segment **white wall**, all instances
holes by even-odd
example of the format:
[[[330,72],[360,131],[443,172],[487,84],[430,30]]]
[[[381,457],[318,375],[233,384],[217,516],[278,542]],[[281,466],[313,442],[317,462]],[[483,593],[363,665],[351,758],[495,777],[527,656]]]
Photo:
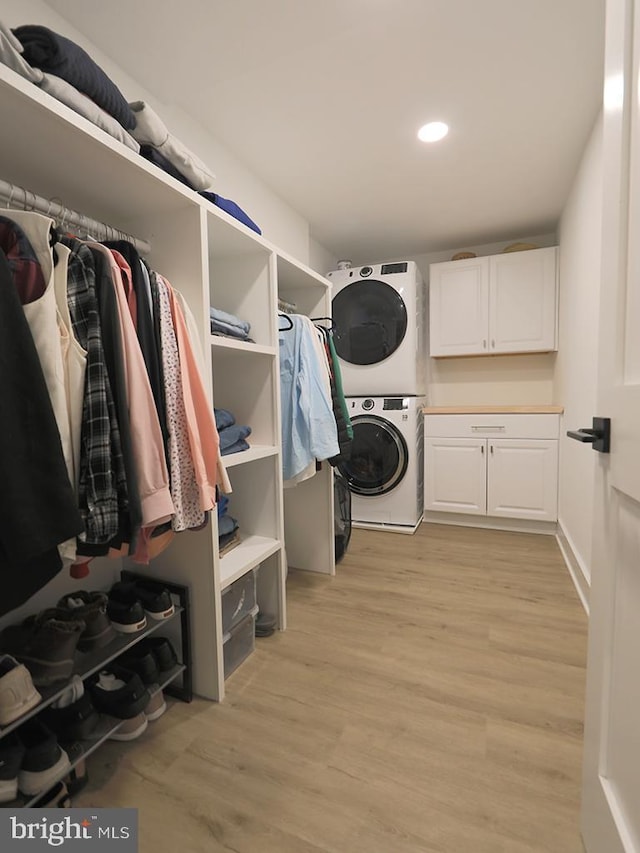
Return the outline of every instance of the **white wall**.
[[[0,10],[1,20],[11,28],[23,24],[41,24],[71,39],[83,47],[117,85],[127,100],[145,100],[153,107],[170,130],[197,154],[217,174],[213,190],[223,196],[234,199],[261,228],[265,237],[297,259],[311,266],[309,227],[305,219],[288,205],[270,188],[246,168],[200,124],[175,105],[164,103],[136,82],[68,22],[42,0],[3,0]],[[314,256],[317,261],[317,251]]]
[[[600,267],[601,255],[602,199],[602,124],[599,118],[588,142],[560,222],[560,302],[559,351],[557,356],[554,398],[565,407],[564,422],[565,430],[589,426],[596,411],[596,390],[599,304],[601,284]],[[589,446],[570,440],[564,435],[560,446],[559,523],[588,585],[590,578],[591,554],[591,522],[594,494],[594,479],[597,460]]]

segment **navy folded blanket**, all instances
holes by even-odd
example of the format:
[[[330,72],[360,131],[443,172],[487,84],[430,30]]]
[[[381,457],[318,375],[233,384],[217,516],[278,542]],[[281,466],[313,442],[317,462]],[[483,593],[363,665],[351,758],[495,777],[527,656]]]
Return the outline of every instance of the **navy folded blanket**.
[[[32,66],[61,78],[89,97],[113,117],[127,130],[133,129],[136,124],[135,116],[121,92],[106,74],[82,48],[70,40],[43,26],[35,25],[23,25],[12,30],[24,48],[24,59]]]
[[[244,210],[237,205],[234,201],[225,198],[213,192],[207,191],[202,191],[198,193],[257,233],[261,235],[262,232],[258,225],[248,216]]]

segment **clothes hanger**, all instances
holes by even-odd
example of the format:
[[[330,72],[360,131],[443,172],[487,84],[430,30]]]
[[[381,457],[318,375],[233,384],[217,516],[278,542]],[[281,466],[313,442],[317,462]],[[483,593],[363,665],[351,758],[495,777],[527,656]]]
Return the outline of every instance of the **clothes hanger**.
[[[329,323],[329,327],[328,331],[335,332],[336,328],[333,318],[329,317],[318,317],[314,318],[310,318],[313,323],[317,323],[325,321]]]
[[[281,328],[279,324],[279,331],[284,331],[289,330],[293,328],[293,323],[289,315],[283,313],[279,313],[278,315],[280,319],[287,319],[288,325]]]

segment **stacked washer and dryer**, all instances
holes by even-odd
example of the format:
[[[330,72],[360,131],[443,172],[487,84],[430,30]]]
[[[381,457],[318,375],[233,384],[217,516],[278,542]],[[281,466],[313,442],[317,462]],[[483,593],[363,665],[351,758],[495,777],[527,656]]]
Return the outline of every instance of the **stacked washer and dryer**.
[[[355,526],[414,533],[423,517],[423,409],[426,389],[424,336],[426,324],[423,282],[415,262],[407,261],[335,270],[326,274],[332,283],[332,312],[335,329],[334,342],[339,357],[345,396],[354,431],[351,460],[339,466],[352,492],[352,519]]]

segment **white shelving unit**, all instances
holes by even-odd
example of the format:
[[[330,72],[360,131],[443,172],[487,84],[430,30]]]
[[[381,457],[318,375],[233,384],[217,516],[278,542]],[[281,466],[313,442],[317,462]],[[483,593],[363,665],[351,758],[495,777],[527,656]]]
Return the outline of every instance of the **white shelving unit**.
[[[131,566],[137,572],[187,585],[190,589],[194,691],[215,701],[224,699],[224,680],[221,593],[230,583],[257,568],[257,599],[260,610],[275,615],[279,629],[286,628],[286,553],[292,567],[334,574],[332,469],[325,463],[319,473],[283,499],[277,309],[278,294],[297,305],[300,312],[316,317],[330,314],[329,282],[318,275],[82,118],[0,64],[0,178],[45,197],[60,199],[66,206],[151,243],[147,261],[184,295],[195,317],[205,358],[205,382],[212,405],[233,411],[238,423],[251,425],[250,451],[223,458],[233,487],[229,512],[239,520],[242,542],[220,559],[216,513],[204,529],[178,534],[170,546],[147,567]],[[211,335],[209,325],[210,304],[251,322],[252,344]],[[99,587],[100,572],[92,573],[86,587]]]

